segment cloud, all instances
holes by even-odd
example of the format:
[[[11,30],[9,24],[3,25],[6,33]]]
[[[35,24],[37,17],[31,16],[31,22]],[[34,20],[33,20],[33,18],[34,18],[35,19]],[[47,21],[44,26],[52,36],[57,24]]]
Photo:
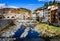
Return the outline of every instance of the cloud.
[[[7,6],[7,8],[18,8],[20,7],[12,6]]]
[[[60,0],[56,0],[56,1],[60,1]]]
[[[7,7],[6,6],[4,3],[2,4],[0,4],[0,9],[3,8]]]
[[[4,4],[0,4],[0,9],[5,8],[18,8],[20,7],[12,6],[7,6]]]
[[[18,8],[20,7],[12,6],[7,6],[3,3],[4,4],[0,4],[0,9],[5,8]]]
[[[0,6],[4,6],[6,4],[0,4]]]

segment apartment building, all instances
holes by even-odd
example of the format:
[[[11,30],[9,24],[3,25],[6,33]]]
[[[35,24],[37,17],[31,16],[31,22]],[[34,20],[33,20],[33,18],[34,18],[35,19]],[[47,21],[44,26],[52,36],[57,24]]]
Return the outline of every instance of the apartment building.
[[[49,15],[48,16],[49,20],[47,20],[51,23],[57,23],[59,19],[58,18],[58,4],[53,4],[55,5],[48,6],[48,13]]]
[[[48,10],[45,6],[43,9],[43,18],[42,22],[48,22]]]
[[[41,9],[36,11],[36,15],[39,17],[39,21],[42,22],[47,22],[48,20],[48,9],[46,7],[42,7],[38,9]]]
[[[58,3],[58,16],[60,22],[60,3]]]

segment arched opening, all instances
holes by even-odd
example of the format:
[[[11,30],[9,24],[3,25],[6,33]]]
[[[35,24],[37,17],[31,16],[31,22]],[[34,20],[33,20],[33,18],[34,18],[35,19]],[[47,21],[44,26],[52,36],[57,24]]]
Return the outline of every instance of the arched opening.
[[[9,17],[10,16],[6,17],[9,18]]]
[[[15,18],[13,15],[11,18]]]

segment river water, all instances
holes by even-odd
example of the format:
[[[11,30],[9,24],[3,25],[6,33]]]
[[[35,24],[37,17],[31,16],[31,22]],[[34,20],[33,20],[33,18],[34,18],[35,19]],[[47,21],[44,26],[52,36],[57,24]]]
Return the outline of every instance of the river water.
[[[26,28],[26,26],[22,25],[21,24],[20,30],[19,28],[13,36],[13,38],[17,38],[16,39],[15,41],[43,41],[45,40],[39,37],[39,33],[31,29],[29,30],[27,36],[24,38],[20,38],[21,34],[23,33]]]
[[[18,41],[60,41],[60,37],[56,37],[48,38],[50,37],[44,38],[39,36],[39,33],[30,28],[30,30],[28,30],[28,35],[27,33],[26,37],[21,38],[20,35],[21,37],[22,33],[24,33],[26,28],[28,27],[24,25],[21,25],[20,27],[15,33],[11,39],[9,38],[0,38],[0,41],[7,41],[11,40]],[[12,40],[12,38],[13,38],[13,39]],[[14,40],[14,38],[15,38],[15,39]]]

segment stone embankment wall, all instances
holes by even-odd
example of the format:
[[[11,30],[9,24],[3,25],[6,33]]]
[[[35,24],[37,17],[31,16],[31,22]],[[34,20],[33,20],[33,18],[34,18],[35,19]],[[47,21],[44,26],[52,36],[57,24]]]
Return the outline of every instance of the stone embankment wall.
[[[11,23],[11,20],[0,20],[0,30],[1,30]]]

